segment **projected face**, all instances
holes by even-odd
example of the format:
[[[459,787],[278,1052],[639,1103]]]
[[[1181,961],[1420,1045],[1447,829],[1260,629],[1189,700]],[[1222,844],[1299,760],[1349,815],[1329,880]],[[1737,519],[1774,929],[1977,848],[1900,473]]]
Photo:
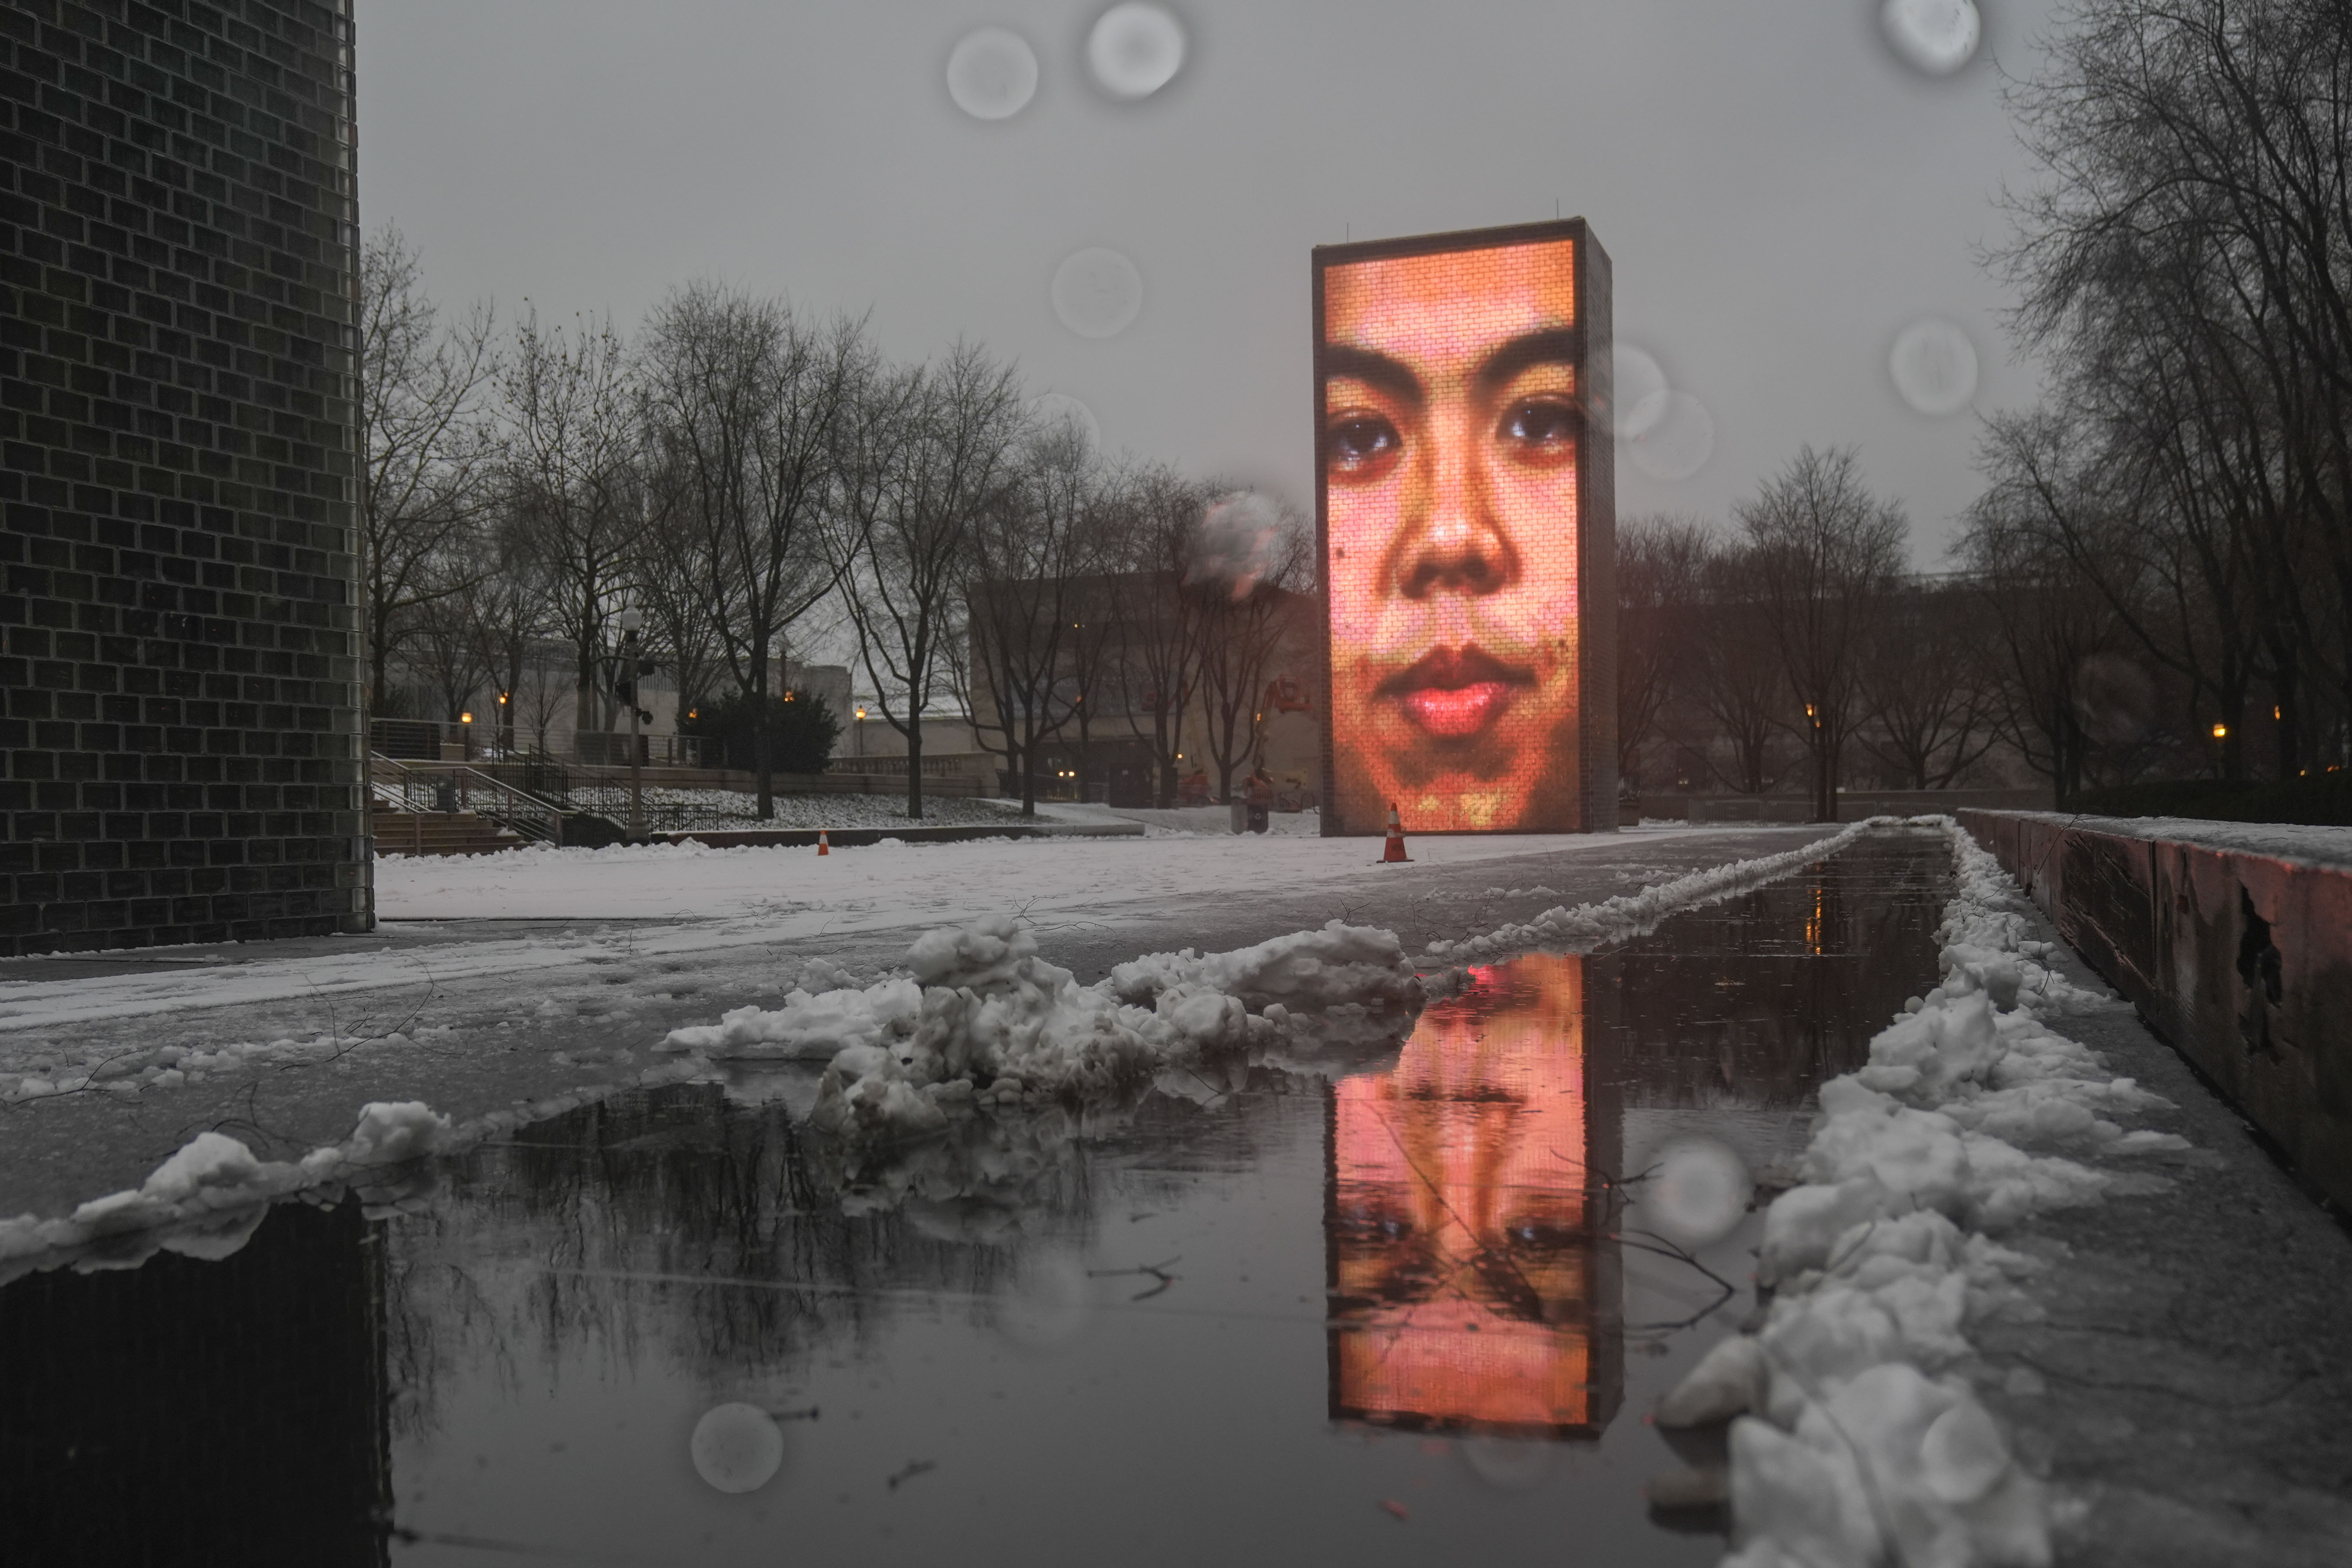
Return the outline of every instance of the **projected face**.
[[[1339,1414],[1412,1426],[1533,1429],[1597,1426],[1609,1412],[1593,1408],[1591,1264],[1580,958],[1536,954],[1475,975],[1471,991],[1427,1008],[1391,1073],[1352,1076],[1338,1084],[1328,1215],[1333,1282],[1333,1405]]]
[[[1324,269],[1322,478],[1326,503],[1336,800],[1345,822],[1371,826],[1396,802],[1409,827],[1428,830],[1561,829],[1577,827],[1577,478],[1583,423],[1576,376],[1575,241],[1562,240],[1368,260]]]

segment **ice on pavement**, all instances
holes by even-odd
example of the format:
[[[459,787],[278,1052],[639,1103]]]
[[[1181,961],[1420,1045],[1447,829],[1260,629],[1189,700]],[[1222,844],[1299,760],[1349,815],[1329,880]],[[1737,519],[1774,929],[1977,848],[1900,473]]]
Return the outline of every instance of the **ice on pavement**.
[[[826,1131],[896,1135],[940,1129],[958,1104],[1017,1104],[1057,1098],[1114,1095],[1171,1067],[1277,1043],[1295,1014],[1335,1008],[1418,1010],[1423,991],[1394,933],[1339,922],[1223,953],[1160,952],[1123,963],[1092,986],[1040,956],[1033,930],[1002,914],[925,933],[908,952],[907,971],[867,986],[793,991],[779,1009],[737,1008],[716,1025],[673,1030],[663,1048],[720,1058],[772,1058],[831,1052],[811,1119]]]
[[[1657,1408],[1656,1420],[1672,1427],[1730,1419],[1731,1495],[1737,1549],[1726,1568],[1859,1568],[1887,1562],[2035,1566],[2052,1561],[2048,1503],[2041,1485],[2014,1464],[1998,1425],[1952,1366],[1969,1352],[1969,1324],[2020,1304],[2017,1281],[2038,1266],[1995,1238],[2050,1208],[2098,1203],[2162,1180],[2111,1163],[2137,1152],[2187,1146],[2173,1135],[2127,1131],[2118,1119],[2163,1103],[2044,1021],[2111,1003],[2070,983],[2050,964],[2051,944],[2030,940],[2026,905],[1995,860],[1948,819],[1939,821],[1953,844],[1957,888],[1939,934],[1944,981],[1873,1040],[1868,1066],[1826,1084],[1799,1184],[1769,1207],[1757,1277],[1773,1294],[1760,1327],[1715,1346]]]

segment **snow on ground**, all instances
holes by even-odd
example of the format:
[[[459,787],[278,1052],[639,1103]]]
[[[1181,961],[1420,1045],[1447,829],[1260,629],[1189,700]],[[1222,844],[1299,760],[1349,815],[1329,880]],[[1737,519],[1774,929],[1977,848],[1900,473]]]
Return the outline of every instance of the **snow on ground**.
[[[2148,840],[2187,843],[2223,850],[2271,856],[2329,866],[2352,866],[2352,826],[2221,822],[2178,817],[2116,817],[2074,815],[2063,820],[2085,830]]]
[[[1381,838],[1189,835],[1137,838],[1018,839],[839,847],[824,858],[805,847],[715,848],[696,843],[590,849],[536,847],[477,857],[396,857],[376,862],[377,910],[385,920],[763,918],[770,934],[850,931],[910,923],[955,923],[1015,907],[1042,910],[1098,903],[1108,898],[1150,899],[1405,874],[1379,863]],[[1465,836],[1409,839],[1416,862],[1442,866],[1562,849],[1577,842],[1554,836]]]
[[[2013,1283],[2038,1265],[1991,1239],[2046,1209],[2095,1203],[2162,1181],[2105,1163],[2135,1153],[2187,1146],[2171,1134],[2126,1131],[2115,1118],[2162,1103],[2043,1021],[2107,1003],[2050,968],[2051,944],[2027,939],[2027,905],[1991,857],[1948,819],[1958,885],[1941,930],[1944,980],[1873,1041],[1869,1066],[1824,1084],[1801,1184],[1769,1206],[1757,1278],[1774,1293],[1759,1331],[1721,1342],[1659,1405],[1657,1422],[1671,1428],[1732,1419],[1730,1488],[1738,1550],[1726,1568],[1859,1568],[1887,1562],[2038,1568],[2051,1562],[2049,1502],[2041,1486],[2015,1464],[2000,1429],[1954,1365],[1969,1353],[1966,1327],[2021,1300]]]

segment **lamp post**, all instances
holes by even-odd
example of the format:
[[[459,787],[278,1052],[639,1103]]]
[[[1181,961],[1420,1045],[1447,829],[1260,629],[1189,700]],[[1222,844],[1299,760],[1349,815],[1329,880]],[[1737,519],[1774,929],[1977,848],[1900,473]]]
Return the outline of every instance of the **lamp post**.
[[[863,726],[868,712],[863,704],[855,707],[854,742],[854,752],[856,758],[863,759],[863,747],[862,742]]]
[[[640,674],[639,637],[644,619],[642,610],[633,607],[624,610],[620,616],[626,699],[630,716],[630,803],[629,838],[640,842],[646,836],[643,810],[641,725],[644,715],[638,701]]]
[[[463,710],[461,714],[461,729],[463,758],[469,764],[473,759],[473,731],[471,727],[475,718],[470,710]]]

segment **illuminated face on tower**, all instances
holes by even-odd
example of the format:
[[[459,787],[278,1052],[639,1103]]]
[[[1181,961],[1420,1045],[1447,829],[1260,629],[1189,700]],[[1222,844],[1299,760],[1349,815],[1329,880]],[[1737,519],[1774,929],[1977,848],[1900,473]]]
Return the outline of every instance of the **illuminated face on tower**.
[[[1590,337],[1579,314],[1580,225],[1576,236],[1324,261],[1320,271],[1321,490],[1329,623],[1334,806],[1349,831],[1377,826],[1393,801],[1411,827],[1425,830],[1554,830],[1587,827],[1580,743],[1586,693],[1580,600]]]

